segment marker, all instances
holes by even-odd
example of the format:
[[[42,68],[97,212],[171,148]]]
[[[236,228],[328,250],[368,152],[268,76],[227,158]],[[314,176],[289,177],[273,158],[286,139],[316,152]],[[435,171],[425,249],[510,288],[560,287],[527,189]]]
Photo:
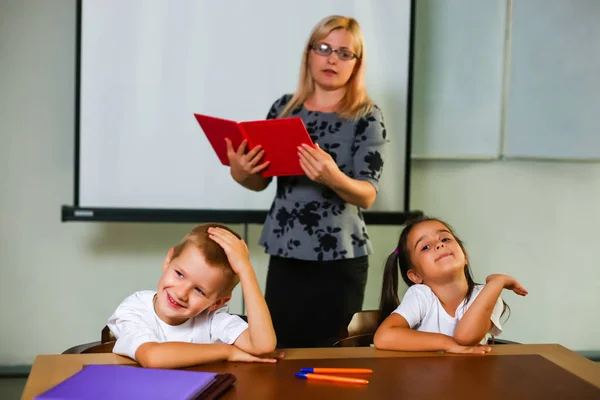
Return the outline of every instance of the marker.
[[[295,376],[298,377],[310,380],[317,380],[333,382],[349,383],[362,384],[366,384],[369,382],[364,379],[352,378],[342,377],[330,375],[322,375],[310,373],[296,373]]]
[[[301,368],[301,373],[322,373],[329,374],[327,373],[340,374],[370,374],[373,372],[372,369],[358,368]]]

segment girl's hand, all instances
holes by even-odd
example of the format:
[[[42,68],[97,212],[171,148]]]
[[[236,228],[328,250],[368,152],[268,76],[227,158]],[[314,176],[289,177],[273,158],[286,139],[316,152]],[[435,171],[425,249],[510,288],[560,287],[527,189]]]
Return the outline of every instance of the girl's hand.
[[[340,171],[337,165],[330,154],[321,149],[317,143],[314,147],[304,144],[298,148],[298,153],[301,167],[307,176],[314,181],[331,187],[336,178],[335,177]]]
[[[268,160],[260,165],[259,163],[265,152],[259,144],[246,154],[244,154],[247,147],[247,140],[242,141],[236,152],[233,148],[232,142],[227,138],[225,138],[227,149],[227,154],[230,164],[230,175],[239,183],[245,181],[250,175],[257,174],[264,170],[269,164]]]
[[[246,270],[252,270],[252,266],[250,260],[250,256],[248,248],[244,240],[240,239],[230,232],[228,230],[216,227],[212,227],[208,229],[209,238],[211,239],[221,246],[225,252],[234,272],[239,276]]]
[[[486,345],[463,346],[456,343],[446,350],[447,353],[464,354],[477,354],[481,355],[489,353],[491,351],[491,347]]]
[[[232,345],[231,353],[229,355],[227,359],[228,361],[237,362],[251,362],[272,363],[276,363],[278,359],[272,358],[264,358],[255,356],[247,353],[237,347]]]
[[[508,275],[496,274],[491,274],[486,279],[486,284],[495,281],[500,281],[504,289],[511,290],[518,295],[525,296],[529,293],[514,277]]]

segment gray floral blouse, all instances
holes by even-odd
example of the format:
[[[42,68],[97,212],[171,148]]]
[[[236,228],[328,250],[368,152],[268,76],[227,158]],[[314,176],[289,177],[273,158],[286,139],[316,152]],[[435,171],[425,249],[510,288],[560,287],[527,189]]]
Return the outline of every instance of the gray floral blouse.
[[[330,187],[312,181],[306,176],[277,177],[277,186],[276,195],[267,216],[259,242],[268,254],[297,259],[326,261],[359,257],[372,253],[372,248],[360,207],[344,202]],[[292,117],[301,117],[313,141],[332,156],[342,172],[354,179],[368,181],[378,190],[380,177],[384,163],[382,151],[384,145],[388,142],[381,110],[375,105],[369,114],[356,121],[342,119],[334,113],[314,112],[300,106],[292,112]],[[291,99],[291,95],[287,94],[277,100],[270,109],[267,119],[276,118],[287,102]]]

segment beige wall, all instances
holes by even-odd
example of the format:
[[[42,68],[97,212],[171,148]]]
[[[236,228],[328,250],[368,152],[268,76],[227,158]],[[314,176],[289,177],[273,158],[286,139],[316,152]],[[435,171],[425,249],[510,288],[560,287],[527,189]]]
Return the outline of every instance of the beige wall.
[[[0,364],[31,364],[36,354],[60,352],[71,345],[98,339],[100,329],[118,302],[135,290],[155,288],[160,266],[168,247],[191,228],[192,224],[60,223],[60,206],[72,203],[73,177],[74,75],[74,0],[0,0],[0,349]],[[505,338],[526,342],[557,342],[576,350],[600,350],[600,322],[597,317],[600,303],[600,273],[597,242],[600,219],[600,165],[594,163],[423,161],[413,163],[412,206],[448,220],[465,240],[477,279],[483,281],[489,272],[514,273],[531,292],[525,300],[508,293],[504,297],[514,310],[505,330]],[[377,251],[372,258],[365,308],[377,307],[383,260],[394,247],[400,227],[370,227]],[[266,258],[257,243],[260,226],[250,226],[249,239],[259,277],[264,284]],[[241,311],[239,291],[232,303],[232,311]],[[238,224],[231,227],[243,231]]]
[[[600,223],[600,164],[521,161],[471,162],[430,161],[414,163],[412,189],[413,206],[445,219],[456,229],[470,254],[471,263],[476,280],[484,282],[487,275],[493,273],[505,273],[513,275],[529,290],[529,295],[524,298],[505,291],[503,297],[512,309],[512,314],[506,325],[505,338],[528,343],[558,343],[576,350],[600,350],[600,322],[598,317],[600,302],[600,266],[597,228]]]

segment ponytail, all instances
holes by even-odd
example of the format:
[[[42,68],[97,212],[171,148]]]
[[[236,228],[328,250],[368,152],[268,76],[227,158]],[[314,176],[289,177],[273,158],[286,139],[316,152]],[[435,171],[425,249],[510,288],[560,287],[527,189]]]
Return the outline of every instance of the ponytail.
[[[394,250],[388,257],[384,269],[382,288],[379,310],[379,325],[399,306],[400,302],[398,295],[398,273],[399,269],[398,258],[398,250]]]

